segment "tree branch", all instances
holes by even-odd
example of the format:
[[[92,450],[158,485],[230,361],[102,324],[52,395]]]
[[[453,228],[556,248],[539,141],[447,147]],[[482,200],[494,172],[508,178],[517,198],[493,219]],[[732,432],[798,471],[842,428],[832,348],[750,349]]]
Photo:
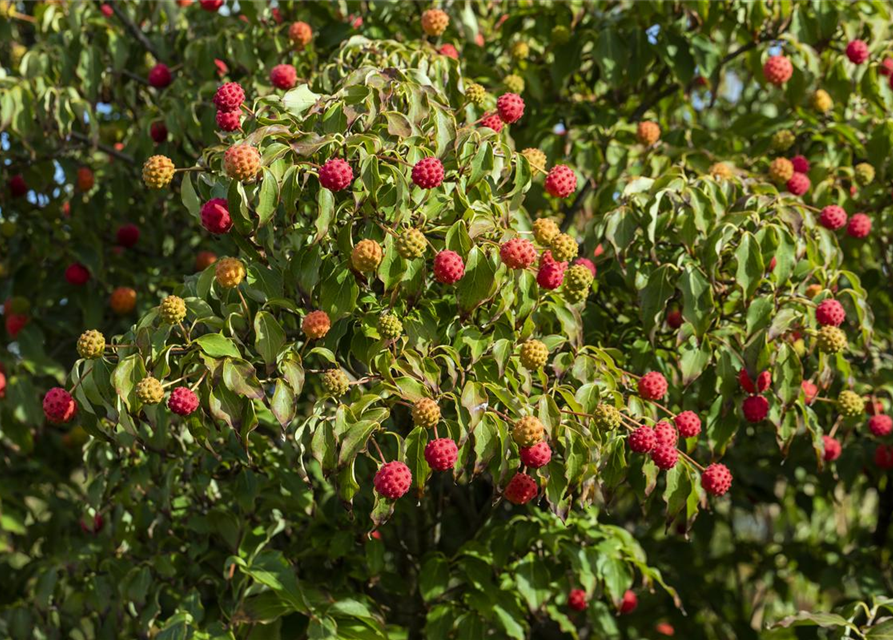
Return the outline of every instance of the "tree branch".
[[[156,48],[148,38],[126,14],[118,5],[117,0],[109,1],[109,3],[115,15],[148,52],[152,54],[157,61],[163,61],[161,56]]]
[[[564,216],[561,222],[560,227],[561,232],[564,233],[569,229],[579,210],[582,206],[583,201],[593,186],[592,181],[588,180],[577,194],[574,200],[570,205],[566,205]]]

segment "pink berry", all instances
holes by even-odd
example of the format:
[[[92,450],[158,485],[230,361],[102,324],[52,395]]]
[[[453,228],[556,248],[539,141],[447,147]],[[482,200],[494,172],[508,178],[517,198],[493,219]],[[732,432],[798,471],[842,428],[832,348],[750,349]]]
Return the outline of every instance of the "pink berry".
[[[817,322],[823,326],[839,326],[844,322],[846,315],[843,307],[839,301],[828,298],[817,305],[815,313]]]
[[[222,198],[215,198],[203,204],[201,208],[201,222],[205,229],[214,234],[224,234],[230,231],[233,225],[231,217],[228,210],[228,201]]]
[[[184,416],[192,414],[199,406],[199,401],[197,396],[193,391],[186,387],[181,386],[173,389],[169,397],[168,406],[171,411],[179,415]]]
[[[430,189],[438,187],[442,184],[444,177],[444,167],[439,159],[432,157],[428,157],[419,161],[413,166],[412,173],[412,180],[414,184],[423,189]]]
[[[676,426],[679,432],[683,437],[688,438],[696,437],[701,431],[701,420],[693,411],[686,411],[677,415],[674,420]]]
[[[544,187],[548,193],[554,197],[563,198],[567,198],[576,191],[577,179],[573,171],[565,165],[557,165],[549,171],[544,183]]]
[[[410,470],[404,463],[397,461],[393,461],[383,465],[378,471],[374,477],[373,482],[375,490],[384,498],[394,500],[399,498],[406,494],[411,485],[412,479],[412,475]]]
[[[730,489],[732,482],[732,475],[728,468],[724,465],[719,463],[713,463],[706,468],[702,474],[701,479],[702,486],[707,493],[716,496],[722,496]]]
[[[465,272],[465,266],[461,257],[457,253],[450,250],[443,250],[435,256],[433,269],[435,279],[439,282],[445,284],[453,284],[462,278]]]
[[[629,435],[628,442],[631,450],[636,453],[647,453],[653,450],[657,443],[657,437],[653,429],[647,426],[639,427]]]
[[[340,191],[346,189],[353,182],[353,172],[351,167],[345,160],[338,158],[334,158],[327,161],[319,170],[319,179],[321,186],[334,192]]]
[[[519,449],[520,460],[523,464],[531,468],[539,468],[544,466],[550,462],[552,453],[551,449],[547,442],[542,441],[530,447]]]
[[[519,95],[512,93],[506,93],[497,98],[497,111],[501,120],[507,124],[511,124],[517,122],[523,116],[525,105],[523,100]]]

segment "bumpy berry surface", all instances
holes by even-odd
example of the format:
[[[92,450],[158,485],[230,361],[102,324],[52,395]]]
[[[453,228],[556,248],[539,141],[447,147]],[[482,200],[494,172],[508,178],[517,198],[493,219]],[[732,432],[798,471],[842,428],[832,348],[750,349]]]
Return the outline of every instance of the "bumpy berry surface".
[[[218,111],[215,117],[217,126],[222,131],[229,132],[237,130],[241,127],[241,111]]]
[[[770,83],[777,86],[782,85],[790,79],[793,73],[793,66],[789,59],[782,55],[775,55],[768,58],[764,64],[763,69],[764,78]]]
[[[109,302],[111,308],[117,315],[126,315],[134,310],[136,302],[136,291],[128,287],[118,287],[111,294]]]
[[[643,399],[650,400],[658,400],[662,398],[666,395],[668,388],[668,384],[664,376],[658,372],[649,372],[640,378],[638,385],[638,393]]]
[[[160,381],[152,376],[147,376],[138,382],[136,386],[136,395],[142,403],[151,405],[156,404],[162,401],[164,394],[164,390]]]
[[[515,93],[506,93],[497,98],[497,112],[501,120],[508,124],[512,124],[518,121],[523,116],[525,107],[523,99]]]
[[[293,88],[297,81],[297,73],[295,67],[289,64],[280,64],[273,67],[270,72],[270,81],[273,86],[279,89],[287,90]]]
[[[569,262],[577,257],[579,249],[577,242],[569,234],[559,233],[552,241],[550,245],[551,252],[554,259],[559,262]]]
[[[518,237],[507,240],[500,248],[500,256],[503,263],[511,269],[524,269],[532,265],[536,261],[537,255],[536,249],[533,243],[529,240]]]
[[[424,255],[427,244],[424,234],[419,229],[411,228],[402,232],[395,242],[395,246],[398,253],[402,258],[409,260],[418,258]]]
[[[701,431],[701,420],[693,411],[684,411],[676,416],[674,421],[678,431],[682,437],[689,438],[695,437],[699,435]]]
[[[408,466],[401,462],[397,461],[392,461],[382,466],[375,475],[373,482],[376,492],[380,494],[384,498],[393,500],[398,499],[407,493],[412,483],[412,475]]]
[[[722,496],[730,489],[732,482],[732,475],[728,468],[723,464],[719,463],[713,463],[708,466],[701,475],[701,482],[702,486],[708,494],[716,496]]]
[[[820,113],[825,114],[833,108],[833,101],[829,94],[824,89],[818,89],[813,95],[811,102],[814,109]]]
[[[412,180],[414,184],[423,189],[430,189],[438,187],[442,184],[444,177],[444,168],[442,163],[438,158],[428,157],[417,162],[413,167],[411,174]]]
[[[376,241],[369,239],[363,239],[356,244],[351,253],[351,263],[354,269],[362,273],[371,272],[377,269],[383,258],[383,251],[381,245]]]
[[[547,159],[545,154],[540,150],[536,148],[526,148],[521,153],[528,161],[531,166],[541,171],[545,170],[546,163]]]
[[[321,186],[334,192],[343,190],[351,184],[353,180],[353,172],[351,167],[345,160],[338,158],[334,158],[327,161],[319,170],[319,178]]]
[[[758,423],[765,419],[768,413],[769,407],[769,401],[764,396],[756,395],[746,397],[742,405],[742,411],[746,420],[752,423]]]
[[[786,189],[792,194],[796,196],[801,196],[808,192],[811,186],[811,182],[806,174],[795,172],[791,178],[786,182]]]
[[[573,171],[565,165],[555,165],[549,172],[544,183],[544,187],[547,192],[554,197],[563,198],[567,198],[576,191],[577,179]]]
[[[875,170],[873,166],[867,163],[859,163],[854,168],[854,176],[857,183],[861,186],[866,186],[872,182],[875,177]]]
[[[568,598],[568,606],[572,609],[578,611],[583,611],[587,608],[588,604],[585,591],[581,589],[574,589],[570,591]]]
[[[454,467],[458,457],[458,448],[455,442],[449,438],[439,438],[429,442],[426,446],[424,452],[424,457],[431,468],[435,471],[445,471]]]
[[[593,411],[593,420],[598,428],[605,430],[609,430],[617,428],[622,422],[622,416],[620,412],[615,406],[605,403],[599,403]]]
[[[730,165],[724,162],[718,162],[711,165],[708,171],[710,175],[717,179],[728,179],[733,177],[734,171]]]
[[[659,140],[661,133],[661,129],[657,123],[650,121],[643,121],[638,124],[636,135],[638,142],[646,146],[650,146],[654,144]]]
[[[575,264],[568,269],[565,275],[564,288],[574,291],[587,293],[591,287],[594,278],[592,273],[586,266],[579,264]]]
[[[106,342],[104,335],[100,332],[95,330],[88,330],[81,334],[77,342],[77,351],[80,357],[86,359],[96,359],[102,357],[105,348]]]
[[[565,276],[567,263],[563,262],[557,262],[553,260],[545,260],[541,262],[537,275],[537,282],[539,286],[545,289],[552,290],[556,289],[562,285]]]
[[[889,435],[893,430],[893,418],[885,414],[877,414],[870,417],[868,421],[868,427],[872,434],[878,437],[884,437]]]
[[[790,161],[796,173],[808,173],[810,169],[810,164],[808,160],[802,155],[797,155],[790,159]]]
[[[349,380],[346,374],[340,369],[330,369],[323,374],[322,379],[322,385],[326,395],[337,398],[347,393],[349,389]]]
[[[450,250],[444,250],[435,255],[433,270],[435,279],[439,282],[445,284],[453,284],[462,278],[465,272],[465,267],[464,262],[458,254]]]
[[[459,53],[455,46],[449,43],[445,43],[438,49],[438,53],[447,57],[457,60],[459,59]]]
[[[540,420],[533,416],[525,416],[516,421],[512,429],[512,439],[521,447],[531,447],[539,442],[543,440],[545,432],[544,426]]]
[[[470,103],[478,107],[482,107],[488,96],[486,89],[481,85],[477,83],[471,83],[466,88],[465,94]]]
[[[643,425],[639,427],[629,435],[628,441],[630,448],[633,452],[643,454],[652,451],[657,444],[657,436],[652,428]]]
[[[740,369],[738,376],[738,380],[740,385],[745,392],[752,394],[756,393],[756,388],[748,373],[746,369]]]
[[[225,173],[231,178],[243,182],[253,180],[260,169],[261,157],[259,151],[254,147],[248,144],[239,144],[231,146],[225,153],[223,162]]]
[[[676,464],[678,460],[678,450],[673,445],[664,444],[659,442],[651,452],[651,459],[658,468],[662,470],[668,470],[673,468]]]
[[[233,224],[228,209],[228,203],[226,199],[220,198],[214,198],[203,204],[200,213],[201,221],[204,228],[208,231],[215,234],[221,234],[228,233],[231,229]]]
[[[575,260],[573,264],[575,266],[582,266],[586,268],[590,273],[594,281],[597,272],[595,264],[587,258],[581,257]]]
[[[543,441],[529,447],[521,447],[519,450],[519,456],[523,464],[531,468],[539,468],[548,464],[551,459],[552,454],[551,449],[547,442]]]
[[[549,352],[547,346],[539,340],[532,339],[525,342],[521,345],[519,355],[521,364],[527,369],[532,371],[537,370],[544,366],[548,359]]]
[[[849,390],[843,390],[839,395],[837,401],[837,407],[840,414],[845,418],[856,417],[864,414],[865,402],[863,398],[857,394]]]
[[[82,286],[90,280],[90,272],[85,266],[79,263],[73,263],[66,268],[64,276],[66,281],[70,284],[76,286]]]
[[[838,327],[828,325],[822,327],[819,331],[817,337],[817,346],[820,352],[831,354],[840,352],[848,348],[848,343],[845,333]]]
[[[824,434],[822,437],[824,449],[823,459],[828,462],[833,461],[839,458],[842,452],[842,447],[840,442],[834,438]]]
[[[165,323],[172,324],[177,324],[185,319],[187,311],[185,302],[182,298],[172,295],[167,297],[160,303],[159,313],[161,318]]]
[[[238,286],[242,281],[246,274],[245,266],[239,259],[228,257],[217,261],[215,268],[215,275],[217,283],[224,288],[233,288]]]
[[[291,24],[288,31],[289,40],[294,44],[297,50],[301,50],[309,44],[312,39],[313,34],[311,26],[305,22],[301,21],[298,21]]]
[[[480,119],[479,125],[482,127],[491,129],[498,133],[502,130],[504,123],[497,113],[493,112],[493,113],[486,114]]]
[[[330,318],[326,312],[321,310],[316,310],[308,313],[302,321],[302,330],[308,339],[314,340],[323,338],[328,332],[331,326]]]
[[[220,86],[217,90],[213,99],[215,105],[219,111],[230,112],[239,110],[245,99],[245,92],[239,83],[233,82],[228,82]]]
[[[516,505],[522,505],[527,503],[537,496],[538,488],[536,481],[525,473],[517,473],[509,482],[504,491],[505,498],[510,502]]]
[[[449,24],[449,17],[444,11],[437,9],[429,9],[423,12],[421,19],[422,30],[429,36],[437,37],[443,34]]]
[[[436,401],[430,398],[421,398],[413,404],[412,413],[413,425],[427,429],[433,428],[439,422],[441,415],[440,409]]]
[[[851,237],[858,239],[864,239],[871,233],[872,223],[870,217],[864,213],[855,213],[850,219],[847,226],[847,234]]]
[[[181,386],[172,390],[168,400],[168,408],[174,413],[183,416],[191,415],[199,406],[199,401],[197,396],[193,391],[186,387]]]
[[[526,85],[524,79],[520,76],[516,74],[510,74],[504,78],[503,83],[510,93],[519,94],[523,93]]]
[[[819,218],[819,223],[824,227],[831,230],[835,230],[841,228],[847,224],[847,215],[845,211],[842,207],[835,205],[828,205],[822,209]]]
[[[553,219],[546,218],[539,218],[533,224],[533,231],[536,241],[542,245],[548,246],[556,236],[560,234],[560,229]]]
[[[869,58],[869,51],[867,43],[865,41],[858,39],[854,39],[847,44],[845,52],[848,59],[855,64],[862,64]]]
[[[789,130],[781,130],[773,134],[770,145],[772,151],[778,152],[782,152],[786,151],[792,147],[796,140],[795,135]]]
[[[147,159],[142,168],[142,178],[144,183],[148,188],[155,189],[161,189],[167,186],[172,180],[174,175],[175,167],[171,159],[162,155],[155,155]]]
[[[792,162],[785,158],[775,158],[770,164],[768,173],[771,180],[776,183],[781,184],[786,184],[794,174],[794,170]]]
[[[69,422],[77,413],[77,404],[73,397],[64,389],[60,387],[56,387],[49,390],[44,397],[42,405],[45,416],[50,422],[61,424]]]
[[[832,299],[826,299],[817,305],[815,312],[816,319],[819,324],[823,326],[831,325],[836,327],[841,325],[845,320],[846,316],[845,311],[842,305],[839,301]]]
[[[394,314],[385,314],[379,318],[378,325],[378,330],[381,337],[386,340],[397,340],[403,333],[403,324]]]

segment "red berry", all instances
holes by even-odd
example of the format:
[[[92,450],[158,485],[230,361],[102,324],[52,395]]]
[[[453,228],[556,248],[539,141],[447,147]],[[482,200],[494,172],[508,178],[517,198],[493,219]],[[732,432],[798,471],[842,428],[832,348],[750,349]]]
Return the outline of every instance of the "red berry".
[[[655,631],[659,634],[665,636],[671,637],[675,635],[675,629],[671,624],[664,622],[655,625]]]
[[[811,182],[807,175],[803,173],[795,172],[791,178],[787,181],[786,186],[787,190],[792,194],[796,196],[801,196],[808,192],[811,186]]]
[[[770,387],[771,383],[771,372],[767,371],[763,371],[757,376],[756,385],[757,392],[761,393],[765,391]]]
[[[383,465],[378,471],[375,476],[373,482],[376,491],[382,496],[387,499],[397,499],[403,496],[409,490],[412,480],[411,470],[403,463],[398,461],[393,461]]]
[[[890,76],[893,72],[893,58],[888,57],[883,60],[879,66],[878,71],[881,75]]]
[[[164,122],[156,121],[150,125],[150,136],[156,144],[160,144],[166,141],[168,134],[168,130]]]
[[[662,398],[666,395],[668,388],[668,384],[664,376],[658,372],[649,372],[640,378],[638,384],[638,393],[641,398],[648,400],[658,400]]]
[[[889,445],[879,444],[875,450],[874,459],[875,464],[882,469],[887,470],[893,468],[893,445]]]
[[[666,421],[660,421],[655,425],[654,430],[658,445],[668,445],[675,448],[678,442],[678,433],[673,425]]]
[[[155,88],[164,88],[170,85],[172,81],[172,75],[167,65],[158,62],[149,72],[148,77],[148,81],[151,86]]]
[[[218,110],[227,112],[238,111],[245,99],[245,92],[239,83],[233,82],[228,82],[221,85],[216,92],[213,101]]]
[[[545,289],[552,290],[556,289],[562,285],[567,266],[567,262],[558,262],[553,259],[550,251],[546,251],[543,255],[537,275],[537,282],[539,286]]]
[[[65,273],[65,279],[70,285],[81,286],[87,283],[90,278],[90,272],[85,266],[79,263],[73,263],[67,267]]]
[[[538,487],[536,481],[528,475],[520,472],[518,472],[509,482],[504,491],[505,498],[510,502],[517,505],[523,505],[535,498],[538,491]]]
[[[6,331],[13,340],[14,340],[24,327],[29,323],[30,319],[26,314],[10,313],[6,314],[5,325]]]
[[[500,249],[500,256],[503,263],[511,269],[525,269],[530,266],[536,261],[537,253],[534,244],[529,240],[519,237],[515,237],[505,242]]]
[[[854,39],[848,43],[846,50],[846,54],[849,60],[855,64],[862,64],[869,58],[869,52],[867,43],[859,39]]]
[[[573,263],[575,265],[582,265],[589,269],[593,276],[593,279],[597,274],[597,270],[595,265],[589,258],[581,257],[576,259]]]
[[[297,73],[295,67],[289,64],[280,64],[273,67],[270,72],[270,80],[272,85],[276,88],[285,90],[293,88],[297,81]]]
[[[352,169],[348,163],[342,159],[334,158],[327,161],[319,170],[319,179],[321,186],[334,192],[340,191],[348,187],[353,182],[353,173]]]
[[[742,408],[743,413],[746,420],[752,423],[758,423],[765,419],[768,413],[769,407],[769,401],[763,396],[753,395],[746,398],[743,403]]]
[[[544,187],[547,192],[554,197],[562,198],[566,198],[576,191],[577,179],[573,171],[567,165],[557,165],[549,171],[544,183]]]
[[[568,607],[577,611],[584,611],[588,605],[586,594],[584,590],[580,589],[574,589],[570,591],[568,598]]]
[[[767,268],[768,272],[773,272],[777,264],[777,258],[773,256],[769,263]]]
[[[444,169],[442,163],[439,159],[432,157],[427,157],[417,162],[413,167],[411,176],[414,184],[423,189],[430,189],[438,187],[442,184],[444,177]]]
[[[224,234],[230,231],[233,224],[228,209],[228,201],[222,198],[215,198],[203,204],[201,208],[201,222],[205,229],[214,234]]]
[[[225,62],[219,59],[215,58],[214,63],[218,76],[222,77],[228,73],[228,67]]]
[[[49,390],[43,400],[43,410],[47,419],[51,422],[60,424],[69,422],[77,413],[77,404],[71,395],[63,388],[57,387]]]
[[[840,457],[842,450],[840,442],[834,438],[824,434],[822,437],[824,449],[823,459],[828,462],[836,460]]]
[[[677,309],[673,309],[668,311],[666,315],[666,320],[669,327],[673,329],[678,329],[683,323],[683,317],[681,312]]]
[[[763,69],[764,78],[770,83],[777,86],[781,85],[788,81],[791,77],[793,72],[793,66],[789,59],[782,55],[770,56],[764,64]]]
[[[790,161],[793,167],[795,172],[804,174],[808,173],[810,168],[810,164],[808,160],[802,155],[798,155],[793,157]]]
[[[218,111],[216,115],[216,122],[219,129],[226,132],[234,131],[239,129],[241,125],[241,112],[237,110],[238,111]]]
[[[511,124],[516,122],[523,116],[525,105],[523,100],[519,95],[512,93],[505,93],[498,98],[496,104],[498,113],[501,120],[507,124]]]
[[[824,327],[829,325],[837,327],[841,325],[844,321],[846,316],[843,306],[837,301],[833,299],[827,299],[818,304],[815,313],[817,322]]]
[[[548,464],[551,459],[552,452],[547,442],[542,441],[530,447],[519,449],[520,458],[523,464],[532,468],[539,468]]]
[[[139,227],[133,224],[125,224],[118,228],[116,235],[116,243],[120,246],[126,248],[130,248],[136,245],[139,240],[141,233]]]
[[[452,44],[446,43],[440,47],[439,52],[442,55],[458,60],[459,58],[459,54],[456,48]]]
[[[884,437],[890,434],[893,429],[893,418],[884,414],[877,414],[870,417],[868,421],[868,426],[872,434],[878,437]]]
[[[835,205],[830,205],[823,208],[820,214],[819,223],[824,227],[831,230],[835,230],[844,226],[847,221],[847,215],[842,207]]]
[[[634,611],[637,607],[638,602],[635,593],[631,590],[627,590],[624,595],[621,602],[620,609],[620,614],[628,614]]]
[[[647,426],[639,427],[629,435],[628,442],[631,450],[636,453],[647,453],[653,450],[657,443],[657,437],[653,429]]]
[[[720,463],[713,463],[706,468],[702,474],[701,479],[701,483],[706,492],[715,496],[722,496],[730,489],[732,482],[732,475],[727,467]]]
[[[863,239],[871,233],[872,223],[870,217],[863,213],[855,213],[850,219],[847,228],[847,234],[852,237],[858,239]]]
[[[498,133],[501,132],[504,125],[503,121],[497,113],[490,113],[484,115],[479,122],[480,126],[485,128],[489,128]]]
[[[873,415],[880,414],[884,412],[884,408],[882,403],[878,400],[874,399],[870,396],[865,396],[865,410],[868,415]]]
[[[115,14],[111,6],[107,3],[103,3],[100,7],[101,12],[105,17],[110,18]]]
[[[801,383],[801,388],[804,394],[806,404],[811,405],[818,393],[818,387],[812,382],[804,379]]]
[[[189,415],[195,411],[199,405],[199,400],[197,396],[193,391],[186,387],[181,386],[173,389],[169,396],[168,405],[169,409],[176,414],[183,416]]]
[[[652,460],[659,469],[664,470],[672,469],[676,464],[678,460],[678,452],[676,448],[670,445],[660,443],[651,451],[651,456]]]
[[[738,377],[739,383],[743,390],[748,393],[752,394],[756,393],[756,389],[746,369],[740,369]]]
[[[683,437],[688,438],[695,437],[701,433],[701,420],[693,411],[686,411],[677,415],[674,420],[676,426],[679,432]]]
[[[436,471],[444,471],[453,468],[457,460],[458,454],[458,448],[455,442],[449,438],[438,438],[428,443],[425,448],[424,453],[424,457],[431,468]]]
[[[25,180],[21,174],[18,174],[11,177],[8,181],[8,187],[10,194],[13,198],[18,198],[27,195],[29,189]]]
[[[443,250],[435,256],[433,269],[434,273],[434,278],[439,282],[445,284],[453,284],[463,277],[465,270],[465,266],[462,258],[455,252],[448,250]]]
[[[200,0],[200,4],[201,8],[207,11],[212,12],[217,12],[222,5],[224,0]]]

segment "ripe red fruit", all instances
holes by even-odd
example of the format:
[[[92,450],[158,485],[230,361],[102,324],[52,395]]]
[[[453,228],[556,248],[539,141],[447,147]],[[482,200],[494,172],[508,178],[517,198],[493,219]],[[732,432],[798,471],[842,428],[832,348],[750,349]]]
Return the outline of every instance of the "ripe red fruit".
[[[156,121],[150,125],[150,136],[155,143],[158,144],[165,142],[168,135],[168,130],[164,122]]]
[[[523,464],[532,468],[539,468],[544,466],[550,462],[552,453],[550,447],[546,441],[541,441],[531,447],[523,448],[519,449],[520,458]]]
[[[787,181],[786,186],[787,190],[792,194],[796,196],[801,196],[808,192],[811,186],[811,182],[807,175],[803,173],[795,172],[791,178]]]
[[[854,39],[848,43],[846,50],[846,54],[849,60],[855,64],[863,64],[868,58],[869,52],[867,43],[859,39]]]
[[[8,334],[14,340],[24,327],[29,323],[30,319],[26,314],[10,313],[5,316],[5,327]]]
[[[127,248],[131,248],[138,243],[140,236],[140,230],[135,224],[125,224],[118,228],[116,235],[116,243],[120,246]]]
[[[77,180],[76,180],[78,189],[82,192],[87,192],[92,189],[95,183],[94,175],[91,169],[87,167],[80,167],[77,171]]]
[[[673,329],[678,329],[683,323],[683,317],[681,312],[677,309],[673,309],[668,311],[666,315],[666,320],[669,327]]]
[[[668,388],[668,384],[664,376],[658,372],[649,372],[640,378],[638,382],[638,393],[641,398],[648,400],[658,400],[662,398],[666,395]]]
[[[270,72],[270,80],[272,85],[277,88],[286,90],[294,87],[297,81],[297,73],[295,67],[289,64],[280,64],[273,67]]]
[[[745,419],[752,423],[758,423],[765,419],[768,413],[769,407],[769,402],[765,397],[757,395],[753,395],[746,398],[742,405],[742,409]]]
[[[651,453],[652,460],[659,469],[664,470],[672,469],[676,464],[678,460],[678,451],[675,446],[659,443],[654,448]]]
[[[528,475],[523,473],[519,472],[510,480],[504,491],[505,498],[510,502],[517,505],[521,505],[525,504],[537,496],[538,488],[536,481]]]
[[[884,414],[877,414],[870,417],[868,421],[868,426],[872,434],[878,437],[884,437],[890,434],[893,429],[893,418]]]
[[[879,468],[887,470],[893,468],[893,445],[889,445],[879,444],[875,450],[874,461]]]
[[[231,217],[228,210],[228,201],[222,198],[215,198],[203,204],[201,208],[201,222],[205,229],[214,234],[224,234],[230,231],[233,225]]]
[[[340,191],[348,187],[353,182],[353,171],[349,164],[343,160],[338,158],[334,158],[327,161],[319,170],[319,179],[321,186],[334,192]]]
[[[779,87],[791,78],[793,71],[793,65],[787,57],[782,55],[775,55],[768,58],[764,64],[763,69],[764,78],[770,83]]]
[[[636,453],[649,453],[657,444],[657,437],[653,429],[647,426],[639,427],[629,435],[628,442],[631,450]]]
[[[677,415],[674,420],[676,426],[679,432],[683,437],[688,438],[695,437],[701,433],[701,420],[693,411],[686,411]]]
[[[525,105],[523,99],[518,95],[514,93],[505,93],[498,98],[496,104],[498,113],[501,120],[507,124],[511,124],[516,122],[523,116]]]
[[[484,115],[479,122],[480,126],[485,128],[489,128],[499,133],[502,129],[504,125],[503,121],[497,113],[490,113]]]
[[[855,213],[850,219],[847,228],[847,234],[852,237],[858,239],[863,239],[871,233],[872,223],[868,215],[861,213]]]
[[[577,179],[573,171],[565,165],[557,165],[549,171],[544,183],[544,187],[547,192],[554,197],[562,198],[566,198],[576,191]]]
[[[435,256],[433,269],[434,273],[434,278],[439,282],[445,284],[453,284],[463,277],[465,270],[465,266],[462,258],[455,252],[448,250],[443,250]]]
[[[739,383],[743,390],[748,393],[752,394],[756,393],[756,389],[754,384],[751,380],[749,375],[746,369],[740,369],[738,377]]]
[[[824,452],[823,459],[829,462],[838,459],[842,451],[841,445],[839,441],[827,435],[823,435],[822,437],[824,448]]]
[[[411,470],[404,463],[397,461],[393,461],[383,465],[374,476],[373,483],[376,491],[385,498],[393,500],[401,497],[409,490],[412,480]]]
[[[303,50],[312,39],[313,33],[311,26],[305,22],[299,21],[291,24],[288,31],[288,36],[298,51]]]
[[[212,12],[217,12],[223,4],[223,0],[200,0],[200,4],[201,8],[207,11]]]
[[[638,604],[637,597],[632,590],[627,590],[623,596],[619,610],[622,615],[631,613],[636,609]]]
[[[893,58],[888,57],[883,60],[880,64],[878,68],[878,72],[882,75],[886,76],[890,76],[893,72]]]
[[[240,128],[241,124],[241,111],[218,111],[215,118],[218,128],[223,131],[228,132],[234,131]]]
[[[718,463],[713,463],[706,468],[702,474],[701,479],[701,483],[706,492],[715,496],[722,496],[730,489],[732,482],[732,475],[729,470],[724,464]]]
[[[442,55],[458,60],[459,58],[459,54],[456,48],[452,44],[446,43],[440,47],[439,52]]]
[[[801,383],[801,388],[804,394],[806,404],[811,405],[818,393],[818,387],[812,382],[804,379]]]
[[[79,263],[72,263],[65,269],[65,279],[70,285],[81,286],[87,283],[90,278],[90,272],[85,266]]]
[[[865,410],[868,415],[873,415],[880,414],[884,412],[884,408],[882,403],[878,400],[874,399],[870,396],[865,396]]]
[[[657,440],[657,445],[668,445],[672,447],[676,447],[678,440],[678,433],[673,425],[666,421],[662,420],[655,425],[654,430],[655,436]]]
[[[539,286],[545,289],[552,290],[556,289],[562,285],[567,266],[567,262],[558,262],[553,259],[550,251],[546,251],[542,256],[537,276],[537,282]]]
[[[576,259],[573,263],[575,265],[582,265],[589,269],[593,276],[593,279],[597,274],[597,270],[595,264],[587,258],[581,257]]]
[[[27,195],[29,189],[25,180],[20,173],[9,178],[8,182],[8,186],[10,194],[13,198],[18,198]]]
[[[584,590],[580,589],[574,589],[570,591],[568,598],[568,607],[577,611],[584,611],[588,605],[586,594]]]
[[[228,67],[225,62],[219,59],[215,58],[214,63],[217,73],[219,77],[223,77],[228,71]]]
[[[77,414],[77,405],[73,397],[64,389],[60,387],[56,387],[49,390],[44,397],[43,402],[43,410],[47,419],[51,422],[59,424],[63,424],[68,422]]]
[[[148,81],[151,86],[155,88],[164,88],[170,85],[172,81],[172,75],[167,65],[158,62],[149,72],[148,77]]]
[[[798,155],[793,157],[790,161],[793,167],[795,172],[804,174],[808,173],[810,168],[810,164],[808,160],[802,155]]]
[[[839,229],[845,225],[847,221],[847,215],[844,209],[836,205],[830,205],[823,208],[820,214],[819,221],[822,226],[828,229],[833,230]]]
[[[191,415],[199,406],[199,400],[197,396],[193,391],[186,387],[182,386],[172,389],[168,402],[169,409],[176,414],[183,416]]]
[[[221,85],[216,92],[213,101],[218,110],[227,112],[234,111],[238,111],[245,99],[245,92],[239,83],[233,82],[228,82]]]
[[[457,460],[458,454],[458,448],[455,442],[449,438],[438,438],[428,443],[425,448],[424,453],[424,457],[431,468],[436,471],[444,471],[453,468]]]
[[[655,625],[655,632],[661,635],[670,637],[674,636],[675,632],[674,628],[671,624],[664,622]]]
[[[765,391],[770,387],[771,383],[771,372],[767,371],[763,371],[757,376],[756,385],[757,392],[761,393]]]
[[[432,157],[427,157],[417,162],[413,167],[411,175],[414,184],[423,189],[430,189],[438,187],[442,184],[444,177],[444,169],[442,163],[439,159]]]
[[[831,325],[837,327],[843,323],[846,317],[844,309],[839,301],[832,299],[827,299],[818,304],[815,311],[816,319],[819,324],[823,326]]]
[[[516,237],[504,242],[500,249],[500,256],[503,263],[511,269],[524,269],[530,266],[536,261],[537,253],[534,244],[529,240],[520,237]]]
[[[115,14],[111,6],[107,3],[103,3],[100,7],[100,11],[105,17],[110,18]]]

